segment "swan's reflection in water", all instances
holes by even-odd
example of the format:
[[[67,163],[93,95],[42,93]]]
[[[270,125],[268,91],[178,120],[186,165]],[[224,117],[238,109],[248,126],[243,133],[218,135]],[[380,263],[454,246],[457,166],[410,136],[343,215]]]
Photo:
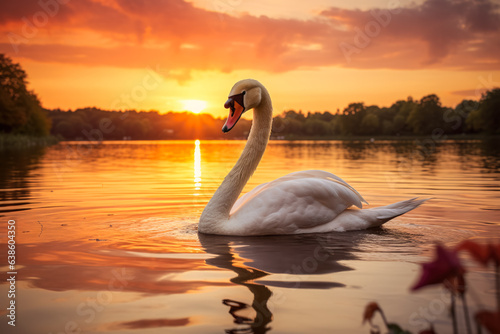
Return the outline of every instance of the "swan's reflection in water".
[[[344,287],[343,283],[315,280],[314,275],[319,275],[351,270],[348,266],[342,265],[340,261],[351,260],[357,258],[353,253],[356,244],[372,232],[363,231],[359,233],[339,233],[310,235],[248,237],[216,236],[199,234],[199,239],[206,252],[215,256],[205,262],[210,265],[234,271],[238,275],[232,278],[231,282],[246,287],[254,295],[251,307],[257,315],[252,319],[241,315],[240,311],[251,306],[240,301],[234,300],[228,297],[221,302],[230,307],[229,312],[234,317],[234,323],[247,326],[225,330],[228,333],[266,333],[271,329],[270,325],[273,315],[269,307],[270,298],[276,299],[276,305],[279,301],[284,302],[282,296],[276,295],[270,287],[300,289],[329,289],[337,287]]]

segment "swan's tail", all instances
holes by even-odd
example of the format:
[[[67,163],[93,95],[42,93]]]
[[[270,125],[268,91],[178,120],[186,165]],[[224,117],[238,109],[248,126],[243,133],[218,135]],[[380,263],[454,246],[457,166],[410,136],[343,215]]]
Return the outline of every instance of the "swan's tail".
[[[297,232],[299,233],[319,233],[335,231],[342,232],[356,230],[362,230],[370,228],[378,227],[390,220],[416,208],[429,199],[420,199],[415,198],[384,206],[367,209],[348,209],[344,211],[336,217],[329,223],[309,229],[303,229]]]
[[[413,198],[408,200],[402,201],[385,206],[368,209],[363,211],[369,212],[371,222],[370,227],[376,227],[381,225],[390,220],[403,214],[416,208],[429,199],[421,199]]]
[[[301,233],[311,233],[320,232],[339,231],[339,232],[355,230],[361,230],[378,227],[390,220],[416,208],[429,199],[420,199],[414,198],[385,206],[384,206],[367,209],[348,209],[343,212],[328,224],[322,226],[313,230],[305,230]]]

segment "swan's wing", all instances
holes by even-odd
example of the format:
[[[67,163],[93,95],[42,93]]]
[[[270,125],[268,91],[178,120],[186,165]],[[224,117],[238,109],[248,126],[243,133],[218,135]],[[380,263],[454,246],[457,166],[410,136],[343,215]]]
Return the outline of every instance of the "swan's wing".
[[[303,228],[309,228],[328,223],[347,208],[354,205],[361,208],[363,199],[360,194],[340,178],[328,172],[312,170],[292,173],[276,180],[259,186],[239,199],[232,208],[231,217],[243,224],[248,221],[249,228],[254,228],[258,230],[265,230],[269,229],[273,231]]]
[[[307,170],[303,171],[295,172],[286,175],[275,180],[270,182],[261,184],[256,187],[249,192],[240,197],[235,203],[232,208],[230,213],[231,215],[239,209],[243,205],[248,201],[255,197],[262,191],[271,187],[276,186],[281,183],[292,180],[306,179],[312,178],[319,179],[327,181],[335,182],[342,186],[346,187],[350,190],[357,196],[359,200],[355,202],[361,202],[368,204],[360,194],[352,187],[346,182],[339,177],[331,173],[325,171],[319,170]],[[350,205],[354,205],[360,208],[362,207],[362,203],[354,203]]]
[[[357,191],[341,178],[329,172],[321,170],[305,170],[307,171],[302,171],[291,173],[280,178],[272,182],[281,182],[292,179],[309,178],[315,178],[327,180],[331,181],[336,182],[348,188],[356,194],[360,201],[368,204],[364,199]],[[359,205],[353,204],[361,208],[361,203]]]

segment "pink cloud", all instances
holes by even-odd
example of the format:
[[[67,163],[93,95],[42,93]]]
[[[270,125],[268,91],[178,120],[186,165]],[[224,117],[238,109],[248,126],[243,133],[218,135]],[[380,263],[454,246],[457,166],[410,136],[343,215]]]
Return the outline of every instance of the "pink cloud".
[[[429,0],[417,7],[389,9],[376,9],[372,11],[352,11],[335,8],[324,11],[323,15],[342,22],[350,30],[360,29],[366,36],[377,31],[372,27],[380,27],[379,33],[372,37],[368,36],[372,43],[366,48],[365,57],[353,57],[353,67],[386,67],[388,63],[384,59],[395,61],[395,68],[399,68],[402,61],[407,62],[407,68],[431,66],[435,64],[441,67],[449,67],[461,69],[484,69],[483,63],[498,69],[500,62],[496,50],[500,44],[500,15],[498,11],[498,6],[485,0],[474,1],[470,0],[457,1],[445,0]],[[354,44],[355,33],[351,39],[343,42]],[[373,64],[362,65],[370,60]],[[405,50],[411,50],[410,56]],[[477,59],[471,64],[470,59]]]
[[[54,16],[47,15],[47,23],[36,27],[37,33],[28,38],[22,33],[27,21],[33,23],[33,16],[44,10],[37,1],[10,1],[0,15],[0,51],[9,55],[50,62],[74,63],[92,66],[144,67],[157,65],[167,70],[186,73],[194,69],[232,71],[238,69],[249,69],[279,72],[324,66],[339,66],[355,68],[387,68],[400,69],[445,68],[467,70],[500,69],[500,21],[499,6],[487,0],[429,0],[421,5],[394,9],[354,10],[328,8],[312,20],[282,19],[248,15],[234,16],[198,8],[182,0],[126,0],[102,1],[80,0],[60,4],[55,0],[45,0],[60,7]],[[84,31],[97,38],[78,38]]]

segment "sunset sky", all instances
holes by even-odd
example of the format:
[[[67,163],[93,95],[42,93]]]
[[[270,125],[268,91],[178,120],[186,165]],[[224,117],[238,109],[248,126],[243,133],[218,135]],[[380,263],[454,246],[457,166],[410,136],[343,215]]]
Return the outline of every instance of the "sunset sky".
[[[500,3],[495,0],[438,0],[416,1],[398,0],[309,1],[219,0],[18,0],[2,2],[0,13],[0,51],[21,64],[28,74],[30,86],[39,96],[44,107],[70,109],[91,106],[107,109],[128,109],[169,111],[202,110],[218,117],[227,115],[223,105],[233,83],[244,78],[254,78],[265,84],[271,93],[276,115],[287,109],[309,111],[342,110],[350,101],[388,106],[394,101],[411,96],[417,99],[435,92],[446,106],[454,106],[464,98],[477,99],[484,90],[500,86]]]

